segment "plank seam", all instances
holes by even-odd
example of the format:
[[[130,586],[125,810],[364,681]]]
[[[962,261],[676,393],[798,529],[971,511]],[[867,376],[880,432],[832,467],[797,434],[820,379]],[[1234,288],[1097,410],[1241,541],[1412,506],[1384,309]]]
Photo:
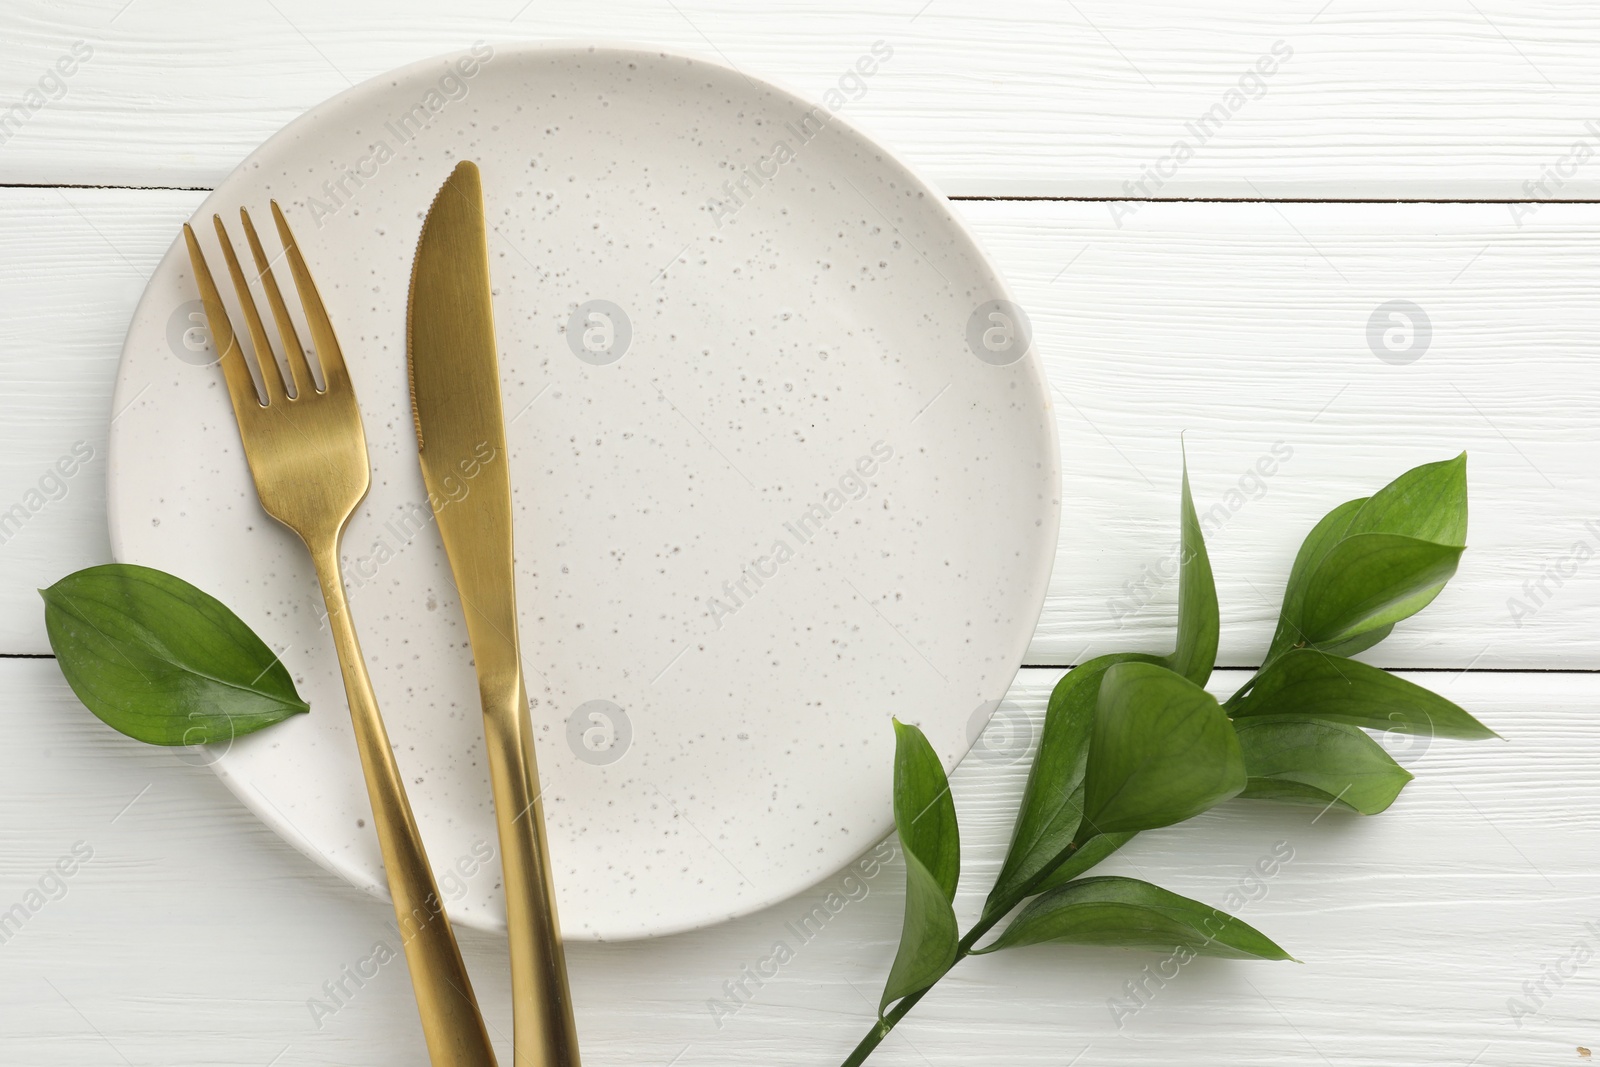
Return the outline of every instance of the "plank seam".
[[[1013,195],[950,195],[946,198],[953,202],[1047,202],[1070,203],[1164,203],[1379,205],[1514,205],[1525,204],[1600,205],[1600,199],[1475,198],[1285,197],[1224,197],[1220,196],[1162,197]],[[213,192],[215,187],[31,182],[0,182],[0,189],[146,191]]]
[[[1600,668],[1551,668],[1529,667],[1474,668],[1389,666],[1378,668],[1390,673],[1488,674],[1525,675],[1552,674],[1590,675],[1600,674]],[[1023,663],[1018,670],[1067,670],[1074,669],[1081,664]],[[1234,665],[1218,664],[1213,670],[1220,671],[1260,671],[1260,665]]]
[[[1469,668],[1439,667],[1383,667],[1382,670],[1392,673],[1493,674],[1529,675],[1550,674],[1589,675],[1600,674],[1600,668]],[[1019,666],[1018,670],[1074,670],[1079,664],[1025,663]],[[50,653],[0,653],[0,660],[11,659],[30,659],[53,660],[58,657]],[[1259,671],[1260,665],[1233,665],[1219,664],[1213,669],[1219,671]]]
[[[80,190],[143,191],[171,191],[212,192],[212,187],[192,186],[126,185],[111,184],[19,182],[0,182],[0,189],[20,189],[55,190],[61,189]]]
[[[1073,196],[1023,195],[950,195],[947,200],[963,202],[1052,202],[1075,203],[1153,203],[1282,204],[1318,204],[1339,205],[1354,204],[1387,205],[1419,204],[1468,205],[1563,204],[1586,205],[1600,204],[1600,199],[1458,198],[1298,197],[1230,197],[1214,196],[1176,197]]]

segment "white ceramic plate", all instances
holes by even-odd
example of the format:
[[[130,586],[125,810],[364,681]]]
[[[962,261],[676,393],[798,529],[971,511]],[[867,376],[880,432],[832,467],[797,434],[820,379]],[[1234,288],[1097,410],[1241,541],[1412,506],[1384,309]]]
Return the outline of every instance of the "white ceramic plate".
[[[342,543],[355,618],[395,749],[452,917],[473,927],[503,924],[495,830],[466,634],[416,462],[405,371],[405,300],[422,213],[457,160],[475,158],[484,173],[514,492],[524,652],[564,930],[571,939],[619,939],[685,930],[749,912],[814,885],[891,829],[891,715],[920,724],[952,767],[1008,688],[1038,618],[1056,546],[1059,484],[1053,419],[1039,363],[1006,289],[945,200],[837,114],[844,91],[815,104],[720,65],[638,47],[483,47],[381,76],[324,103],[276,134],[224,181],[196,215],[216,264],[209,215],[284,204],[337,329],[363,410],[375,477]],[[111,437],[110,523],[116,558],[173,571],[223,599],[281,653],[312,713],[202,756],[267,824],[332,871],[381,896],[386,892],[338,674],[310,564],[297,540],[260,511],[180,243],[175,242],[145,291],[125,344]],[[893,62],[882,45],[855,72]]]

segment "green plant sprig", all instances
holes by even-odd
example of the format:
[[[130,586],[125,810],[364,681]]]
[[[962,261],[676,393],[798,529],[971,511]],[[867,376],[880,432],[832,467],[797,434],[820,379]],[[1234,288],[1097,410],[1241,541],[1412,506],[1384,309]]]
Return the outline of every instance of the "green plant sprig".
[[[873,1025],[841,1067],[858,1067],[948,971],[967,956],[1046,942],[1155,949],[1240,959],[1288,960],[1293,957],[1262,933],[1225,912],[1137,879],[1083,875],[1142,831],[1182,822],[1233,797],[1301,803],[1371,815],[1387,810],[1411,777],[1367,731],[1467,739],[1497,736],[1459,706],[1415,684],[1348,657],[1372,647],[1436,597],[1455,572],[1467,541],[1466,457],[1415,467],[1374,494],[1335,507],[1308,534],[1292,566],[1276,631],[1261,668],[1222,704],[1203,689],[1214,668],[1221,626],[1214,579],[1184,464],[1177,638],[1172,654],[1118,653],[1097,657],[1067,672],[1053,691],[1005,860],[976,923],[962,936],[953,908],[960,866],[956,811],[942,763],[917,726],[895,722],[894,808],[907,869],[906,905],[900,943]],[[980,941],[1015,912],[998,937],[981,948]]]

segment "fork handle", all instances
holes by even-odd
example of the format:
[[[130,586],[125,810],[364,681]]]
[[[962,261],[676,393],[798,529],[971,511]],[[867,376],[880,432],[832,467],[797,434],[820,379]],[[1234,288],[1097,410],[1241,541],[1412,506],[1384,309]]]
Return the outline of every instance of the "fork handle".
[[[338,555],[338,539],[335,535],[327,544],[307,544],[317,572],[340,665],[387,877],[432,1067],[495,1067],[495,1057],[454,935],[446,916],[367,672],[349,610]]]
[[[519,667],[511,676],[480,680],[486,741],[502,856],[511,963],[515,1062],[518,1067],[580,1067],[580,1054],[560,928],[526,691]]]

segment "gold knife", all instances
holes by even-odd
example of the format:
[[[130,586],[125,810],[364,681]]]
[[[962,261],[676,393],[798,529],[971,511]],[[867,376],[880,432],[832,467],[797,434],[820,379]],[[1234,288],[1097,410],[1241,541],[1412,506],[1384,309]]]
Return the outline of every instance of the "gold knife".
[[[412,271],[407,324],[408,364],[421,468],[461,600],[478,678],[503,864],[514,1005],[514,1061],[517,1067],[579,1067],[579,1053],[548,853],[527,698],[520,661],[513,570],[512,505],[499,382],[481,180],[475,163],[462,161],[439,191],[424,221]]]

